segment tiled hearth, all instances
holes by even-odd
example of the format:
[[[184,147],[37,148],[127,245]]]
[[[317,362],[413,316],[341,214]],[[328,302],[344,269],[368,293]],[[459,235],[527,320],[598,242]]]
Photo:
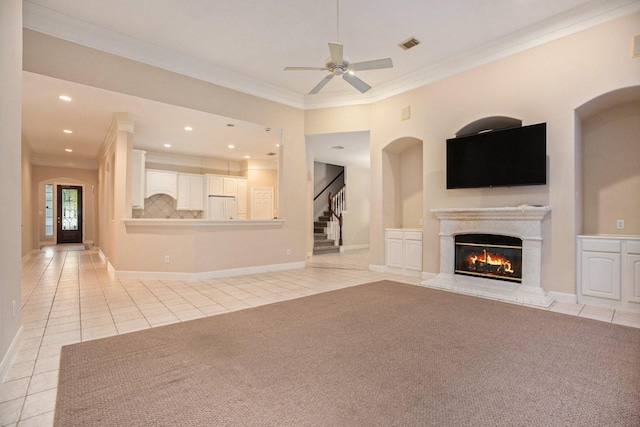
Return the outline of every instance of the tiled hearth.
[[[525,205],[517,207],[483,208],[471,209],[462,208],[431,210],[441,220],[440,241],[440,273],[433,279],[425,281],[422,285],[474,295],[482,296],[548,308],[554,301],[541,286],[542,220],[549,211],[550,207]],[[510,236],[522,239],[522,280],[519,284],[484,278],[471,277],[455,274],[455,235],[469,233],[490,234]]]

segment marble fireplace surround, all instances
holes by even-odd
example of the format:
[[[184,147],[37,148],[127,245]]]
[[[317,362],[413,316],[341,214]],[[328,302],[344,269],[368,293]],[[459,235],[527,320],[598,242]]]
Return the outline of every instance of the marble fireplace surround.
[[[516,207],[435,209],[431,211],[440,219],[440,272],[432,279],[421,282],[425,286],[449,290],[457,292],[544,307],[549,307],[554,300],[541,286],[542,220],[551,209],[546,206],[538,206],[523,205]],[[455,235],[469,233],[505,235],[522,239],[522,282],[517,284],[493,279],[471,277],[454,273],[455,249]]]

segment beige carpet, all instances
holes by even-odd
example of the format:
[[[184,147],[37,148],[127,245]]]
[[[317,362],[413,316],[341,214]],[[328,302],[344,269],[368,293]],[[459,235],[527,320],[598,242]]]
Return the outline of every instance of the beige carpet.
[[[57,426],[503,426],[640,426],[640,330],[611,324],[393,282],[383,281],[255,308],[64,347],[62,352],[55,420]]]

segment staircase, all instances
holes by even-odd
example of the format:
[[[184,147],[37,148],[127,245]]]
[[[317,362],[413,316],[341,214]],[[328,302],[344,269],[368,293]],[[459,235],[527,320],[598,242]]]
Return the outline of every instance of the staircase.
[[[314,239],[313,254],[338,253],[340,250],[339,246],[335,246],[334,240],[328,239],[327,236],[326,229],[330,220],[330,212],[326,211],[314,223]]]

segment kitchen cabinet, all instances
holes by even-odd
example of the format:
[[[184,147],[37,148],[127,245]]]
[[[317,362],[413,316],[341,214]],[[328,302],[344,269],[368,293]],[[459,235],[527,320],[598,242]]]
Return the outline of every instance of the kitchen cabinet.
[[[640,312],[640,237],[630,236],[577,236],[577,289],[578,303],[585,303],[631,311]]]
[[[178,176],[178,193],[176,209],[181,210],[201,211],[204,210],[204,200],[205,196],[204,189],[204,176],[195,174],[184,174],[180,173]]]
[[[248,195],[247,180],[243,178],[237,178],[237,203],[238,209],[237,214],[239,219],[247,219],[247,205]]]
[[[404,229],[387,229],[385,232],[385,264],[389,270],[403,273],[422,272],[422,231],[418,230]]]
[[[144,209],[145,189],[146,191],[145,178],[145,158],[146,152],[142,150],[135,150],[134,148],[132,155],[132,209]]]
[[[221,175],[216,175],[208,174],[206,177],[206,196],[216,196],[235,197],[237,202],[237,218],[242,219],[247,219],[247,210],[248,190],[247,179],[243,177],[237,177]]]
[[[156,194],[166,194],[175,199],[177,199],[177,173],[169,171],[155,170],[148,169],[145,174],[146,180],[146,190],[145,197],[149,197]]]

